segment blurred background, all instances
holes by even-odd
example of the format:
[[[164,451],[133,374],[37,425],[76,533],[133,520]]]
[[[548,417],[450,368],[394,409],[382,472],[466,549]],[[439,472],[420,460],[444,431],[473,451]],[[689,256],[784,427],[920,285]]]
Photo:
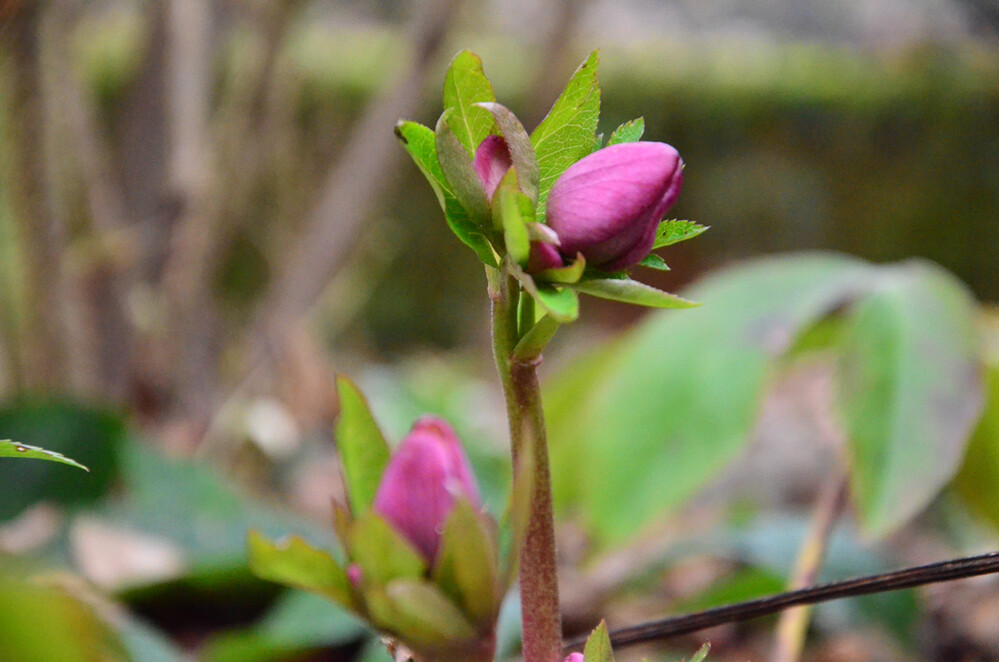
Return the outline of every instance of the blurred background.
[[[336,412],[333,372],[356,376],[393,441],[425,410],[449,415],[469,444],[491,508],[500,513],[508,480],[504,415],[489,354],[486,286],[475,257],[449,233],[432,192],[391,134],[399,117],[435,125],[446,62],[463,47],[480,54],[499,98],[533,128],[587,52],[600,47],[603,132],[643,115],[648,139],[673,143],[687,163],[685,188],[673,213],[712,227],[707,234],[663,253],[673,271],[638,276],[671,292],[744,258],[805,250],[838,251],[879,264],[918,256],[933,261],[980,302],[975,321],[999,295],[999,9],[996,0],[703,0],[315,1],[301,0],[0,0],[0,437],[62,451],[92,468],[89,475],[49,463],[0,462],[0,612],[22,614],[23,622],[0,623],[1,660],[378,660],[378,649],[360,625],[317,599],[253,580],[245,569],[244,532],[298,533],[330,546],[329,501],[341,488],[329,429]],[[658,522],[611,535],[567,495],[561,503],[567,627],[581,633],[606,614],[612,627],[782,589],[793,568],[795,552],[840,433],[825,408],[831,376],[819,361],[761,378],[731,466],[719,461]],[[883,602],[819,610],[805,660],[999,660],[999,584],[985,579],[956,589],[903,593]],[[994,520],[952,497],[950,488],[927,496],[883,536],[857,534],[847,513],[827,563],[839,577],[995,546]],[[566,400],[617,335],[651,322],[623,305],[585,299],[582,320],[561,332],[543,369],[557,402]],[[766,659],[773,621],[721,628],[640,652],[655,659],[689,656],[705,638],[716,642],[710,660]],[[572,436],[569,407],[550,412],[555,446]],[[953,475],[981,407],[963,416]],[[983,478],[969,490],[995,505],[994,486]],[[555,460],[559,475],[571,475],[572,455]],[[968,402],[982,400],[981,383],[971,380]],[[51,632],[38,630],[36,617],[51,619]]]

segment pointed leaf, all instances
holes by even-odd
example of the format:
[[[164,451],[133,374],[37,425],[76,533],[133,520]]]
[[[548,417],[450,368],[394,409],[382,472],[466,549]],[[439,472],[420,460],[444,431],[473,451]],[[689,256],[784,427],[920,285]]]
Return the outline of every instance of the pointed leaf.
[[[614,662],[614,658],[611,646],[609,635],[605,621],[601,621],[588,638],[584,651],[584,662]]]
[[[851,486],[861,524],[874,536],[888,535],[921,511],[953,477],[960,465],[970,433],[979,416],[983,400],[982,375],[978,357],[977,320],[972,296],[960,281],[936,265],[915,260],[882,269],[871,293],[856,303],[846,324],[839,395],[850,455]]]
[[[425,560],[412,544],[394,529],[383,518],[369,511],[351,524],[347,542],[350,558],[362,569],[365,584],[377,586],[398,578],[415,578],[423,576],[427,568]]]
[[[247,544],[248,563],[251,572],[260,578],[320,594],[348,608],[355,608],[356,604],[347,575],[330,554],[314,548],[301,538],[296,536],[289,537],[277,542],[270,541],[254,529],[248,533]]]
[[[489,207],[483,186],[474,168],[471,158],[467,155],[450,127],[451,111],[445,111],[438,121],[435,133],[438,159],[442,170],[455,196],[467,212],[471,221],[481,226],[489,219]]]
[[[353,514],[357,516],[368,510],[373,502],[383,473],[390,456],[389,448],[372,415],[365,399],[355,384],[345,377],[339,375],[336,379],[340,410],[334,428],[334,437],[344,475],[346,491]]]
[[[602,298],[655,308],[690,308],[699,306],[700,304],[630,279],[622,279],[606,278],[602,279],[583,280],[572,286],[579,292]]]
[[[675,244],[698,236],[709,228],[692,221],[674,219],[661,222],[657,230],[656,238],[652,250]]]
[[[535,360],[539,357],[548,343],[560,327],[560,323],[549,315],[546,314],[524,334],[513,349],[512,358],[519,361],[528,362]]]
[[[396,579],[381,589],[371,592],[368,596],[368,605],[372,616],[378,625],[396,633],[405,644],[423,651],[435,651],[460,648],[462,643],[476,639],[476,630],[457,606],[434,585],[423,579]],[[449,659],[441,656],[434,659]]]
[[[443,94],[443,104],[445,111],[451,110],[454,134],[469,157],[473,156],[480,142],[491,133],[494,121],[490,112],[475,104],[495,101],[493,89],[483,70],[481,58],[467,50],[463,50],[454,57],[446,73]]]
[[[707,657],[710,651],[711,646],[709,642],[706,642],[695,654],[691,659],[690,662],[703,662]]]
[[[661,271],[669,271],[670,269],[665,261],[658,255],[650,252],[638,265]]]
[[[19,443],[8,440],[0,440],[0,458],[5,457],[12,457],[45,460],[64,464],[88,471],[91,471],[87,467],[79,463],[74,460],[54,451],[50,451],[42,448]]]
[[[530,138],[523,126],[514,114],[503,105],[496,103],[480,103],[479,106],[489,111],[493,116],[499,129],[502,133],[510,153],[513,168],[517,171],[519,189],[531,199],[532,203],[536,203],[538,195],[539,169],[537,158]]]
[[[571,165],[590,153],[594,144],[600,108],[600,92],[597,80],[598,52],[594,51],[576,71],[546,117],[531,135],[539,166],[539,192],[536,212],[538,222],[544,222],[547,196],[558,177]]]
[[[399,121],[395,128],[395,134],[434,190],[442,209],[446,209],[445,196],[453,194],[441,168],[437,157],[436,138],[434,131],[427,127],[413,121]]]
[[[433,571],[433,578],[444,592],[448,595],[482,628],[489,628],[496,618],[501,598],[499,589],[497,547],[493,534],[483,516],[476,512],[466,499],[459,499],[445,524],[440,550]]]
[[[644,117],[640,117],[636,119],[621,125],[614,131],[608,141],[607,146],[624,143],[630,143],[639,141],[644,133]]]

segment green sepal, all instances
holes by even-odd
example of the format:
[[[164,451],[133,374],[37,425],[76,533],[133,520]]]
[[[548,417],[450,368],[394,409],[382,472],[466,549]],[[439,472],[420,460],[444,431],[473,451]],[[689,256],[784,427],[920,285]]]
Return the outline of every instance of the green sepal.
[[[548,282],[564,284],[573,284],[579,282],[585,272],[586,264],[585,259],[581,253],[577,253],[576,259],[566,266],[544,270],[534,275],[536,281]]]
[[[615,662],[613,654],[609,635],[605,621],[601,621],[599,625],[593,630],[586,643],[584,651],[584,662]]]
[[[454,659],[442,656],[446,651],[462,648],[462,644],[475,641],[477,632],[461,611],[437,586],[423,579],[396,579],[384,586],[369,591],[366,596],[370,615],[378,626],[398,635],[399,639],[408,646],[422,653],[434,655],[433,659]]]
[[[644,133],[645,126],[643,116],[620,125],[612,134],[607,142],[607,146],[611,146],[617,144],[638,142]]]
[[[656,238],[653,245],[652,250],[675,244],[695,237],[707,230],[710,226],[705,226],[692,221],[675,219],[662,221],[657,229]]]
[[[45,460],[64,464],[78,468],[90,472],[89,468],[72,459],[67,457],[60,453],[42,448],[19,443],[8,440],[0,440],[0,457],[10,457]]]
[[[484,72],[481,59],[469,50],[463,50],[453,58],[445,75],[443,94],[443,106],[446,111],[451,111],[454,133],[458,141],[469,156],[473,156],[479,144],[487,136],[493,133],[494,120],[491,113],[476,104],[495,101],[495,95],[491,84]]]
[[[643,266],[649,268],[661,271],[669,271],[670,268],[662,257],[654,253],[649,253],[639,264],[639,266]]]
[[[488,239],[479,227],[473,223],[453,192],[442,170],[437,156],[436,137],[434,131],[429,128],[414,122],[402,121],[397,124],[395,132],[405,148],[430,184],[445,214],[446,220],[453,233],[466,245],[473,249],[483,263],[494,267],[498,266],[495,253]]]
[[[709,654],[711,646],[709,642],[705,642],[701,647],[693,656],[689,662],[704,662]]]
[[[538,197],[539,169],[537,158],[530,137],[519,120],[511,111],[501,104],[493,102],[487,102],[476,104],[491,113],[495,120],[509,151],[513,168],[518,172],[518,183],[520,190],[530,198],[533,204],[536,204]]]
[[[449,120],[452,112],[449,108],[442,114],[438,121],[435,132],[435,141],[440,167],[455,196],[467,213],[470,220],[482,228],[489,218],[489,207],[482,184],[474,168],[472,161],[451,129]]]
[[[358,603],[345,571],[329,553],[315,548],[301,538],[294,536],[285,538],[277,542],[271,541],[255,530],[250,530],[247,537],[248,565],[251,572],[259,578],[319,594],[353,610],[358,610]]]
[[[505,246],[510,259],[522,266],[526,265],[530,251],[530,244],[526,223],[533,218],[533,203],[517,186],[517,173],[515,168],[510,168],[499,184],[494,194],[492,207],[494,228],[503,232]]]
[[[365,586],[381,586],[395,579],[423,577],[427,569],[427,564],[415,547],[382,518],[372,511],[369,511],[351,523],[347,541],[349,556],[361,569]]]
[[[576,71],[546,117],[531,135],[539,166],[539,192],[536,212],[539,223],[544,221],[548,194],[558,177],[571,165],[590,153],[594,147],[600,108],[600,92],[597,79],[598,51],[593,51]]]
[[[546,314],[539,320],[523,335],[514,348],[511,355],[512,359],[523,362],[530,362],[535,360],[540,356],[547,344],[555,334],[560,326],[559,322],[552,317]]]
[[[442,591],[454,600],[480,629],[488,629],[494,623],[502,597],[499,586],[497,548],[494,532],[483,516],[477,512],[466,499],[460,498],[445,523],[440,549],[431,576]]]
[[[578,298],[575,292],[567,287],[556,286],[548,284],[537,284],[530,275],[526,274],[518,265],[508,262],[507,266],[510,272],[518,281],[526,292],[535,300],[536,304],[556,321],[563,323],[571,322],[578,318],[579,310]]]
[[[572,286],[578,292],[601,298],[655,308],[690,308],[699,306],[700,304],[631,279],[604,278],[600,279],[583,280]]]
[[[334,426],[334,439],[339,455],[349,504],[353,514],[357,516],[367,511],[373,502],[383,473],[390,457],[390,450],[372,415],[364,396],[353,382],[342,375],[337,375],[336,382],[339,404],[339,413]]]

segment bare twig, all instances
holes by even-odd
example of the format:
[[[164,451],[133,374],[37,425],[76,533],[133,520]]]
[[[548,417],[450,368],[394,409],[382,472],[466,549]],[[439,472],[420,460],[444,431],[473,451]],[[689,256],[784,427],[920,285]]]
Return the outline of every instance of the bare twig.
[[[666,618],[616,630],[611,633],[612,645],[622,647],[691,633],[723,624],[741,622],[777,613],[793,607],[816,604],[832,600],[897,590],[976,576],[999,573],[999,551],[981,555],[955,559],[882,574],[866,576],[778,594],[771,596],[684,615]],[[564,650],[569,651],[585,644],[585,637],[568,641]]]
[[[788,588],[793,590],[805,588],[814,585],[818,577],[827,547],[831,531],[845,505],[848,483],[846,476],[839,476],[825,487],[817,502],[811,527],[800,550],[796,567]],[[776,630],[772,662],[797,662],[803,649],[812,607],[803,606],[786,610],[781,615]]]

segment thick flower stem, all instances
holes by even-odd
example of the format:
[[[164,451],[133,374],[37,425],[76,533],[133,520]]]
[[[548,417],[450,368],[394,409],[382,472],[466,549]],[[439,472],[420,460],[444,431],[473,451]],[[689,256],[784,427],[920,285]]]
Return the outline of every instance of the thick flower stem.
[[[533,453],[533,492],[527,531],[520,555],[519,570],[523,633],[523,658],[525,662],[557,662],[562,646],[550,473],[540,390],[536,372],[537,361],[524,362],[512,359],[512,352],[518,340],[517,325],[519,288],[515,280],[495,271],[490,276],[490,296],[492,303],[493,341],[494,356],[505,396],[509,421],[514,467],[525,450]]]

